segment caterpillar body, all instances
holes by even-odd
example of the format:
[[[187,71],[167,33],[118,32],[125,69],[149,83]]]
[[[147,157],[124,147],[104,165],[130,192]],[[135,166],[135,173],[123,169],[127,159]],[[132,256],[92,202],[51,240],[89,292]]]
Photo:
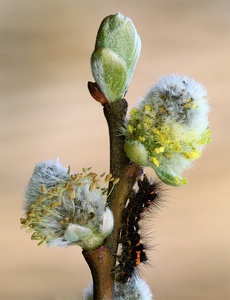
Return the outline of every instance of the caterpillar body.
[[[147,256],[145,252],[146,246],[141,242],[141,238],[139,232],[139,222],[141,219],[144,212],[153,204],[157,205],[158,199],[158,191],[159,183],[157,182],[150,183],[150,182],[146,175],[144,175],[143,180],[139,179],[138,182],[138,186],[139,188],[137,192],[133,191],[128,203],[123,213],[123,220],[122,224],[120,242],[122,245],[122,252],[118,259],[118,265],[116,268],[118,271],[117,280],[123,283],[125,283],[130,280],[135,271],[136,267],[140,265],[139,264],[148,260]]]

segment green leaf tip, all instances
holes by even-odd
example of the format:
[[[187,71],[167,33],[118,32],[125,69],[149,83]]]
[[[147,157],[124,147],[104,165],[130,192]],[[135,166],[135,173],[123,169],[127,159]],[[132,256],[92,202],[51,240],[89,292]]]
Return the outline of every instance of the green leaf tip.
[[[114,102],[123,98],[127,90],[135,69],[137,61],[139,57],[141,48],[141,43],[140,38],[132,21],[132,20],[124,16],[120,13],[108,16],[102,21],[97,34],[95,48],[91,58],[91,67],[94,78],[100,89],[110,103]]]

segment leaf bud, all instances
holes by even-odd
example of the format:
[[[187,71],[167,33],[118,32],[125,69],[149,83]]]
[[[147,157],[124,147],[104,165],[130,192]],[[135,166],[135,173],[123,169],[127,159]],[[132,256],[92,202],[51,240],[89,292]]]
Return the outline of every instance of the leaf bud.
[[[132,21],[132,20],[124,16],[120,13],[107,16],[102,22],[98,31],[96,39],[95,49],[91,57],[91,67],[94,78],[100,90],[108,100],[111,103],[123,98],[127,90],[135,69],[137,61],[139,57],[141,48],[141,43],[140,38]]]

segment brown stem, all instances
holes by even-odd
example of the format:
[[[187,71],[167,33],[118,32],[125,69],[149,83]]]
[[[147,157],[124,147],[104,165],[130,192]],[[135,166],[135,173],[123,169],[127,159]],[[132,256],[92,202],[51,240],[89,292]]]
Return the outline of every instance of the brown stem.
[[[126,101],[127,100],[123,99],[112,104],[104,106],[104,113],[108,124],[110,141],[110,172],[115,178],[119,178],[120,182],[116,185],[112,193],[108,198],[108,204],[113,213],[115,222],[114,223],[114,228],[112,234],[107,238],[106,244],[111,251],[111,253],[113,256],[113,267],[115,264],[116,256],[119,236],[121,223],[122,212],[126,202],[136,178],[139,174],[140,168],[130,162],[125,153],[124,148],[125,137],[121,133],[121,129],[123,125],[124,127],[124,122],[128,106]]]
[[[139,166],[132,164],[126,155],[124,149],[125,137],[121,133],[122,126],[124,126],[124,123],[128,105],[125,99],[116,102],[109,105],[105,105],[104,110],[105,117],[107,121],[109,130],[110,144],[110,173],[116,178],[120,179],[119,183],[115,186],[112,192],[108,198],[108,204],[113,213],[114,217],[114,226],[113,230],[111,234],[107,239],[105,244],[110,251],[111,259],[111,270],[113,270],[115,266],[116,262],[116,257],[119,240],[122,217],[122,213],[126,202],[129,196],[134,183],[141,170]],[[114,272],[110,272],[110,276],[114,282]]]
[[[108,275],[110,272],[110,254],[108,250],[105,246],[101,246],[100,248],[91,251],[83,250],[82,252],[86,261],[88,264],[90,268],[93,280],[93,287],[94,299],[101,299],[99,300],[105,299],[103,300],[113,299],[113,291],[110,286],[113,286],[112,278]]]
[[[114,274],[113,270],[115,266],[117,250],[119,239],[122,217],[122,212],[134,183],[141,172],[141,168],[134,164],[132,164],[125,154],[124,149],[124,144],[125,140],[123,135],[121,133],[121,129],[124,124],[127,108],[127,103],[125,99],[121,100],[111,104],[106,104],[104,107],[104,113],[108,124],[110,141],[110,173],[116,178],[120,179],[119,183],[115,185],[114,189],[108,198],[108,204],[114,215],[114,227],[112,233],[106,240],[103,246],[97,249],[90,251],[83,250],[83,254],[91,270],[94,287],[94,300],[113,300]]]
[[[116,261],[116,256],[120,233],[122,218],[122,213],[126,202],[130,194],[130,192],[137,178],[140,174],[141,170],[138,166],[134,164],[130,164],[123,169],[123,175],[121,172],[121,179],[118,186],[116,186],[116,190],[113,191],[110,196],[110,209],[112,210],[114,217],[114,226],[113,230],[111,234],[107,239],[106,244],[110,250],[111,256],[111,269],[113,269],[115,265]],[[113,274],[112,272],[111,276],[114,277]]]

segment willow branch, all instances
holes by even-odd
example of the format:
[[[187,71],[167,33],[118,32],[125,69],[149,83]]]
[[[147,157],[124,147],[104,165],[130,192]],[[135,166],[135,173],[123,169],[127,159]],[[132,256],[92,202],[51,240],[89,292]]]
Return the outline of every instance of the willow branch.
[[[115,266],[116,256],[119,237],[121,222],[122,212],[133,185],[135,183],[137,175],[140,175],[140,167],[134,164],[131,164],[124,151],[124,146],[125,138],[121,133],[121,129],[124,124],[126,114],[128,105],[125,99],[116,102],[109,105],[105,105],[104,110],[105,117],[107,121],[109,130],[110,144],[110,172],[115,178],[119,178],[120,182],[115,186],[113,191],[108,198],[108,204],[113,213],[114,217],[114,227],[113,231],[106,241],[106,244],[110,250],[112,255],[111,259],[113,268]]]
[[[110,172],[115,178],[119,178],[120,180],[118,184],[116,184],[108,198],[108,205],[113,213],[114,217],[114,227],[112,233],[106,240],[103,246],[97,249],[89,251],[85,250],[84,249],[83,254],[90,268],[92,274],[94,287],[94,300],[113,300],[114,275],[113,271],[116,263],[116,257],[119,240],[122,217],[122,213],[134,183],[141,172],[141,168],[134,164],[132,164],[125,154],[124,149],[124,137],[121,133],[121,129],[124,124],[127,108],[127,103],[125,99],[121,100],[111,104],[106,104],[104,107],[104,114],[108,124],[110,141]]]
[[[90,268],[93,280],[93,289],[94,299],[107,300],[112,300],[113,298],[113,289],[110,287],[113,287],[113,283],[112,278],[107,274],[110,274],[111,263],[110,260],[110,255],[109,251],[107,247],[102,246],[99,248],[91,251],[83,250],[82,252],[85,259]]]

